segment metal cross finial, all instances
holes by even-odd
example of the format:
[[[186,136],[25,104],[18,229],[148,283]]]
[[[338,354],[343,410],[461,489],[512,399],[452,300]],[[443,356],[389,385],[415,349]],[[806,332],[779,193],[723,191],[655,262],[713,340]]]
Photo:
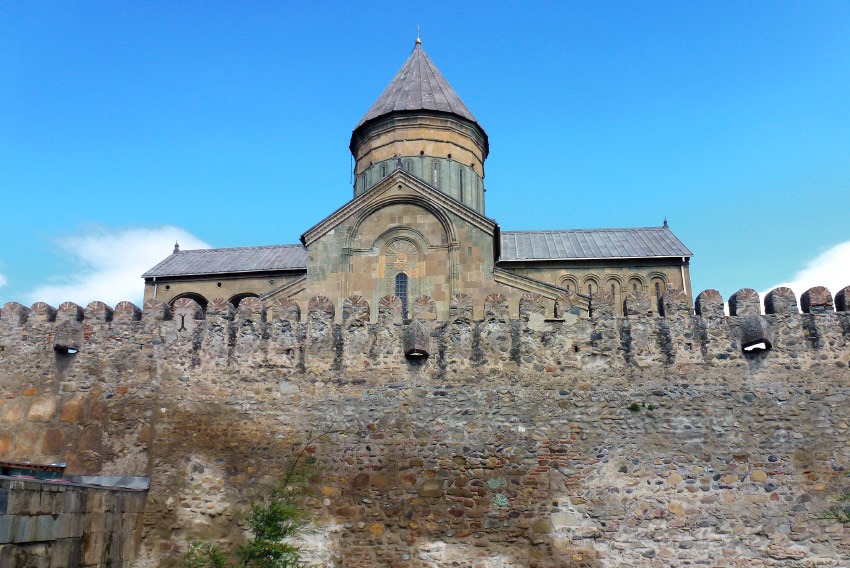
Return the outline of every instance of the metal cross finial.
[[[420,28],[417,24],[417,35],[416,42],[417,44],[421,44],[420,33]]]
[[[176,240],[175,243],[173,253],[176,254],[179,252],[179,244]]]

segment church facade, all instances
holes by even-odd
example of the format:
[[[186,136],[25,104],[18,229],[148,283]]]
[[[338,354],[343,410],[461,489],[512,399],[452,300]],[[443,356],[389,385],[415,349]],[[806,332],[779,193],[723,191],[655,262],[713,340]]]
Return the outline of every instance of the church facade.
[[[352,131],[350,149],[355,161],[354,198],[302,234],[300,244],[182,251],[178,249],[143,275],[146,299],[170,303],[187,296],[203,306],[212,298],[225,298],[235,305],[247,297],[257,297],[266,307],[283,298],[296,303],[304,313],[309,302],[327,302],[340,322],[344,305],[368,306],[373,322],[383,305],[398,307],[404,318],[447,319],[452,305],[481,318],[487,297],[505,299],[515,315],[524,297],[545,306],[545,317],[562,317],[565,313],[587,314],[595,301],[613,303],[616,314],[623,312],[623,302],[630,294],[656,312],[664,290],[680,291],[692,306],[689,265],[692,254],[667,226],[642,228],[525,231],[502,231],[497,222],[485,215],[484,165],[490,149],[487,134],[423,50],[418,38],[412,53],[393,80]]]

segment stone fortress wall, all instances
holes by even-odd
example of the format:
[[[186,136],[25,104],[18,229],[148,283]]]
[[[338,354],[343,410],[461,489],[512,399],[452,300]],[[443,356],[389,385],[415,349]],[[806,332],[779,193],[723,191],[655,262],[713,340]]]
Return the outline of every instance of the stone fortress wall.
[[[777,289],[765,298],[765,315],[754,290],[741,290],[728,300],[729,316],[717,291],[702,292],[691,315],[684,293],[666,290],[657,316],[645,294],[626,297],[625,317],[614,317],[613,301],[593,297],[589,318],[566,306],[547,314],[541,297],[526,293],[514,314],[499,293],[486,298],[483,319],[474,320],[467,296],[453,295],[447,322],[427,318],[433,307],[423,300],[412,308],[412,321],[402,322],[398,299],[383,297],[373,322],[367,301],[357,295],[336,306],[323,296],[311,299],[305,314],[292,299],[280,299],[268,309],[252,297],[235,307],[223,300],[211,300],[205,311],[185,297],[170,307],[152,300],[143,311],[130,303],[50,306],[6,303],[0,312],[0,459],[67,462],[69,474],[148,475],[151,481],[134,556],[126,566],[179,566],[187,541],[239,539],[252,496],[265,494],[312,432],[332,431],[305,450],[315,469],[311,506],[317,527],[307,542],[323,566],[483,567],[644,566],[734,566],[848,566],[850,529],[833,521],[814,519],[850,488],[850,286],[833,297],[824,287],[810,290],[797,301],[790,289]]]

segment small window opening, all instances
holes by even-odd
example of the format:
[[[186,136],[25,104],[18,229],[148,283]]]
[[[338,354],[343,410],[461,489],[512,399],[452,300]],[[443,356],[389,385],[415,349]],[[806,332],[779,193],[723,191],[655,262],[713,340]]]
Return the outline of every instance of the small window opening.
[[[217,287],[221,288],[220,287],[222,286],[222,283],[221,282],[217,282]]]
[[[387,176],[387,166],[386,164],[382,164],[381,169],[381,174],[382,178]]]
[[[567,291],[571,291],[571,286],[568,282],[568,284],[566,284],[566,289]]]
[[[637,285],[636,283],[633,283],[633,292],[636,294],[638,290]]]
[[[412,168],[412,163],[409,159],[405,164],[405,168],[408,173],[410,173]]]
[[[170,290],[170,285],[166,285],[165,288],[166,290]]]
[[[592,295],[592,284],[588,284],[588,294],[591,295]]]
[[[611,294],[612,296],[616,296],[615,289],[615,284],[611,284]]]
[[[660,290],[660,286],[658,282],[655,282],[654,287],[655,287],[656,299],[660,299],[660,294],[661,296]]]
[[[459,191],[460,201],[463,202],[464,200],[464,179],[463,170],[459,168],[458,172],[459,176]]]
[[[403,319],[407,319],[408,308],[407,304],[408,292],[408,276],[404,273],[399,273],[395,279],[395,295],[401,300],[402,306],[402,313]]]
[[[432,170],[432,185],[436,187],[438,187],[439,170],[439,166],[438,162],[434,161],[433,163]]]

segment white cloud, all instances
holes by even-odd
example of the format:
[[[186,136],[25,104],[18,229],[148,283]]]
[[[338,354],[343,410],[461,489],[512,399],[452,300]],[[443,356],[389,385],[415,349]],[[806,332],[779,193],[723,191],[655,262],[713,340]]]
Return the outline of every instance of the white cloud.
[[[796,273],[790,281],[777,284],[760,293],[762,299],[771,290],[781,285],[792,289],[799,300],[800,296],[809,289],[816,286],[824,286],[829,289],[833,296],[844,287],[850,285],[850,241],[836,245],[819,255],[809,262],[803,269]]]
[[[3,287],[7,282],[7,280],[5,276],[1,274],[0,275],[0,287]]]
[[[69,300],[83,306],[94,300],[100,300],[112,306],[123,300],[128,300],[140,305],[143,295],[143,281],[139,276],[172,253],[175,241],[179,242],[182,250],[205,248],[211,248],[208,244],[182,228],[170,226],[151,228],[137,228],[113,230],[99,229],[60,239],[59,244],[73,260],[77,268],[73,273],[50,278],[52,282],[38,286],[27,295],[30,302],[43,301],[55,306]]]

